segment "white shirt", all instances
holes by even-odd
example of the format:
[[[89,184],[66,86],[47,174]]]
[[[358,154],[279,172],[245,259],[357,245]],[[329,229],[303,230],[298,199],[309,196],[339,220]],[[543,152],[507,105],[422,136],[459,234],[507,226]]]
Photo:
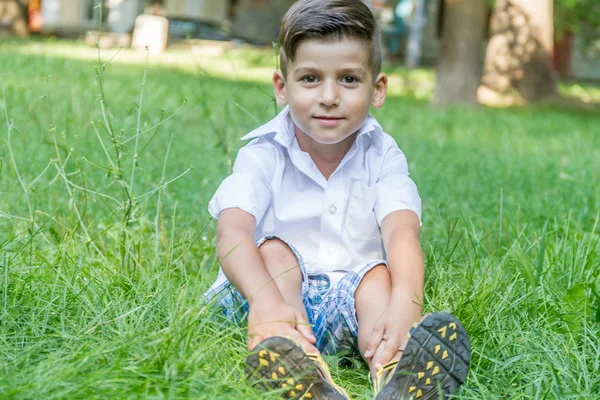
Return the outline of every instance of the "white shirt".
[[[301,150],[295,136],[293,123],[287,106],[271,121],[244,136],[241,140],[254,139],[239,151],[233,167],[233,173],[222,182],[209,204],[209,211],[214,218],[218,218],[221,211],[228,208],[239,208],[254,216],[257,224],[255,240],[274,234],[296,248],[303,258],[306,271],[310,274],[339,272],[343,274],[360,265],[385,258],[380,229],[381,223],[385,216],[396,210],[411,210],[421,217],[421,202],[415,183],[410,179],[406,158],[391,136],[383,132],[376,120],[370,114],[359,130],[355,141],[333,174],[326,180],[307,153]],[[220,272],[220,280],[225,279]]]

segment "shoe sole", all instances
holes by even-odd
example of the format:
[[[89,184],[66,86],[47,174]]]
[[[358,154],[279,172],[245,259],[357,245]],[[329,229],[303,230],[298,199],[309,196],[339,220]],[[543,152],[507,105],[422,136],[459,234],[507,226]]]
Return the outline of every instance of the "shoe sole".
[[[348,400],[321,376],[314,362],[310,360],[302,348],[290,340],[282,337],[271,337],[260,342],[247,358],[246,363],[248,377],[253,386],[257,386],[267,390],[281,390],[282,397],[292,399],[339,400]]]
[[[446,399],[449,395],[454,394],[467,377],[470,361],[470,345],[468,337],[464,328],[454,316],[445,312],[435,312],[425,317],[417,327],[411,330],[410,337],[393,376],[377,396],[376,400],[420,399],[424,400],[437,399]]]

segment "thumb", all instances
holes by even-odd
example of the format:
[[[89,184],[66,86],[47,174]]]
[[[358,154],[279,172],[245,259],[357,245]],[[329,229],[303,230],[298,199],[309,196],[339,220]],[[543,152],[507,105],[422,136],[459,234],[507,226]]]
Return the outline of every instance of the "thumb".
[[[307,341],[314,344],[317,341],[313,334],[311,325],[300,311],[296,311],[296,329],[305,337]]]
[[[372,358],[375,352],[382,340],[384,329],[383,324],[377,323],[373,329],[368,339],[364,355],[365,358]]]

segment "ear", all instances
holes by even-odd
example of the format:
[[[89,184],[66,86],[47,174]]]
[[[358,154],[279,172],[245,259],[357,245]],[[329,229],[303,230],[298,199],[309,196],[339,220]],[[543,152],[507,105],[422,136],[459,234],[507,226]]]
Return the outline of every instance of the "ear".
[[[374,86],[374,91],[371,104],[374,108],[379,108],[383,106],[387,93],[387,84],[388,82],[387,77],[384,73],[380,73],[377,77]]]
[[[276,100],[277,105],[280,107],[287,105],[287,97],[285,87],[286,83],[283,74],[280,70],[276,70],[273,75],[273,82],[274,92]]]

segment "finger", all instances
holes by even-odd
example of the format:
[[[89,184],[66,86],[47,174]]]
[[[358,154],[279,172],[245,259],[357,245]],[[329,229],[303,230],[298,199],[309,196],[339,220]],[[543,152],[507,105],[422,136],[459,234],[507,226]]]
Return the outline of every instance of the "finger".
[[[248,348],[249,350],[253,350],[256,346],[262,339],[259,335],[253,334],[249,334],[248,337]]]
[[[299,343],[305,353],[319,353],[319,350],[314,346],[299,332],[295,329],[291,329],[282,336],[284,336],[294,341]]]
[[[307,319],[300,311],[296,311],[296,328],[304,337],[308,342],[312,343],[316,343],[316,339],[312,331],[312,328]]]
[[[316,354],[320,354],[319,350],[312,344],[306,341],[305,341],[303,346],[302,346],[305,353]]]
[[[294,330],[288,335],[287,336],[300,344],[305,353],[314,353],[319,354],[319,352],[316,347],[306,340],[303,335],[301,335],[298,331]]]
[[[408,342],[409,338],[408,334],[405,334],[401,339],[400,341],[399,350],[404,350]]]
[[[380,357],[384,350],[386,345],[386,341],[384,340],[383,339],[375,351],[370,363],[369,362],[369,367],[372,376],[376,376],[376,375],[378,371],[381,367],[382,366],[376,363],[376,362]]]
[[[383,326],[379,324],[376,324],[367,342],[366,349],[364,355],[365,358],[370,358],[374,355],[377,348],[382,341],[383,331]]]
[[[371,364],[370,366],[372,370],[376,371],[382,366],[376,361],[380,359],[384,351],[387,344],[387,340],[383,339],[382,340],[375,351],[373,356],[371,360]]]
[[[374,367],[378,369],[383,365],[390,361],[394,355],[398,352],[399,348],[399,342],[396,338],[392,338],[389,340],[384,342],[385,346],[381,352],[374,360]]]
[[[312,332],[312,329],[310,325],[296,324],[296,328],[308,342],[312,343],[316,343],[316,339]]]

